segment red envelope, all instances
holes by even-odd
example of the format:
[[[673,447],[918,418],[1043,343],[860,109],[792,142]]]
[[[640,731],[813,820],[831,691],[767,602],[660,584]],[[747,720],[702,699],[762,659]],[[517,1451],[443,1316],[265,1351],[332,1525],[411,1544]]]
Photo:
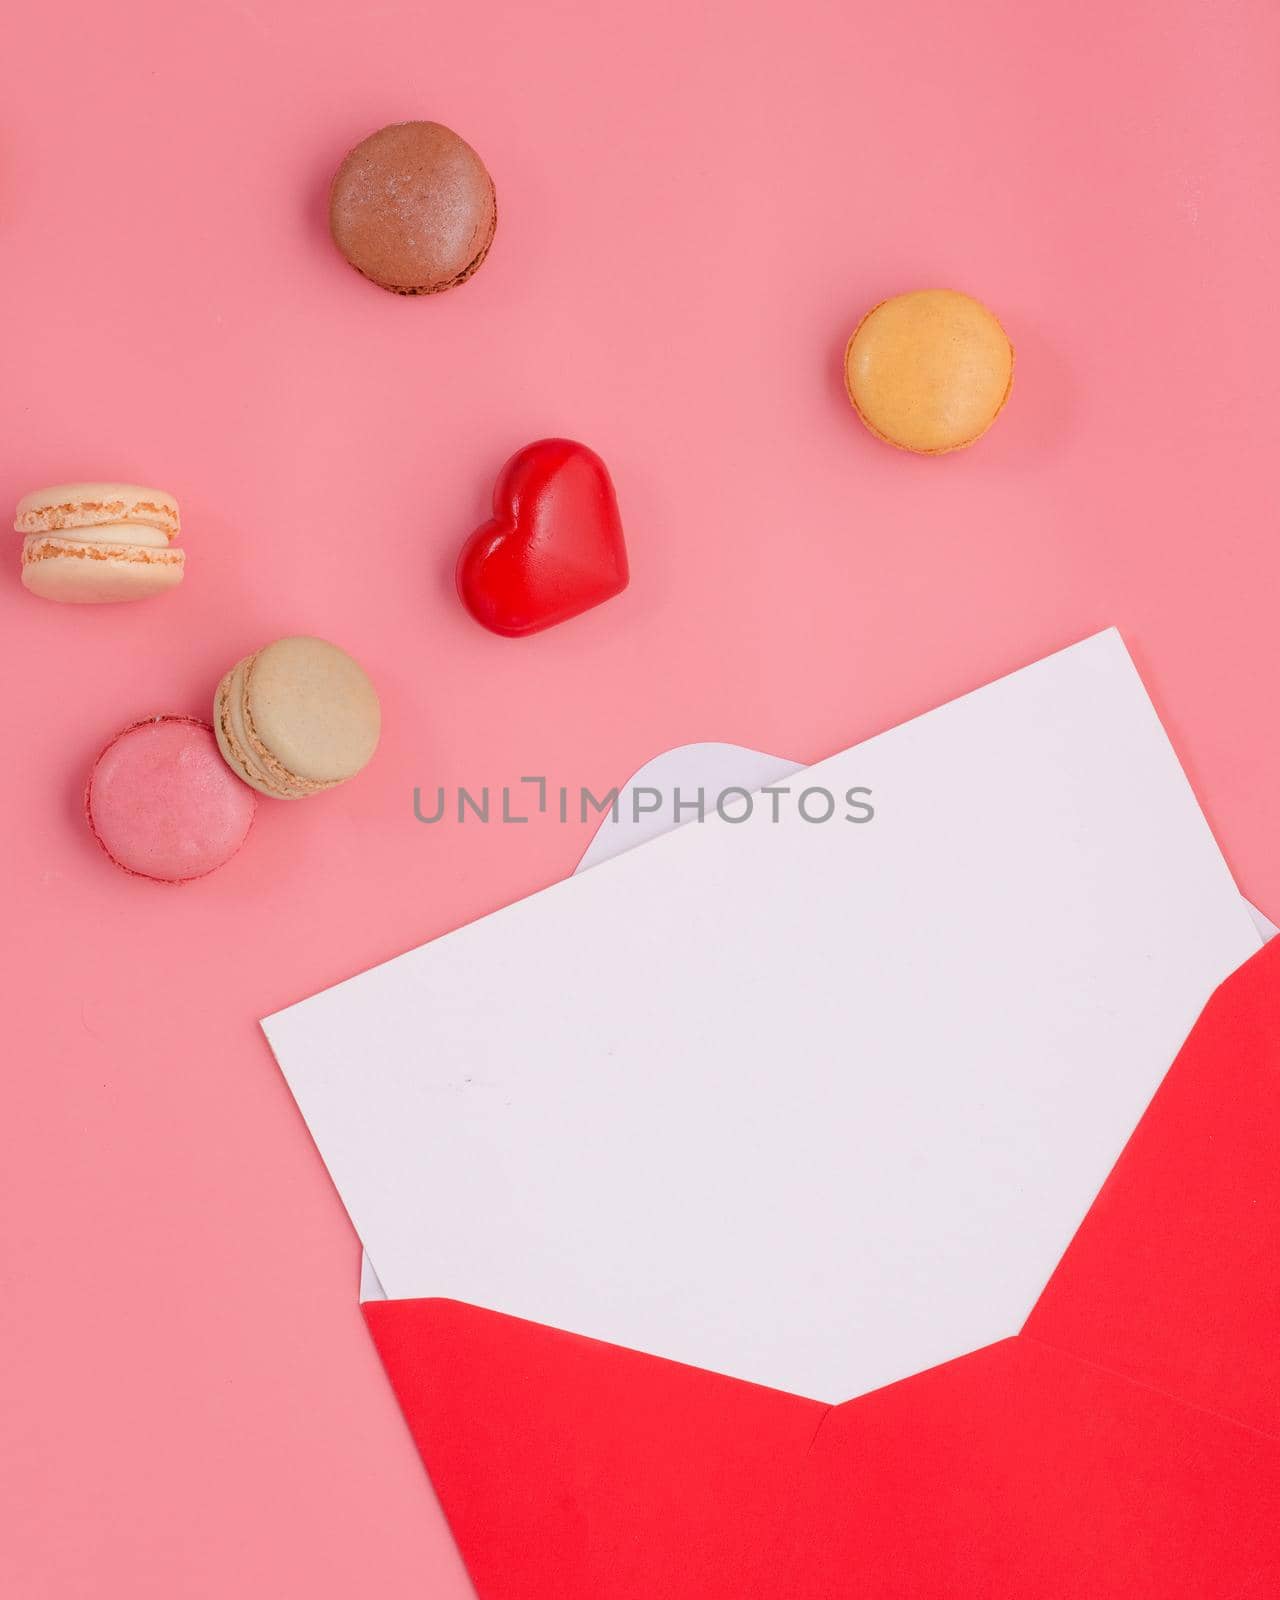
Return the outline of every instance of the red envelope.
[[[363,1310],[481,1600],[881,1600],[1240,1600],[1280,1596],[1280,938],[1221,986],[1205,1010],[1020,1334],[835,1408],[445,1300],[377,1301]]]

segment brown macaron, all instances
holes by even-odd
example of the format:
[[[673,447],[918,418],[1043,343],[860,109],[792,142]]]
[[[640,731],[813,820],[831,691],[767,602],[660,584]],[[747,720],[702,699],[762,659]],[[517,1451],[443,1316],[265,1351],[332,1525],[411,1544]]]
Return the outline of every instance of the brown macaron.
[[[464,282],[479,268],[488,253],[496,227],[496,199],[491,177],[476,152],[452,130],[431,121],[413,121],[388,126],[366,138],[346,155],[333,180],[330,196],[330,229],[340,252],[360,273],[388,291],[404,295],[434,295]]]

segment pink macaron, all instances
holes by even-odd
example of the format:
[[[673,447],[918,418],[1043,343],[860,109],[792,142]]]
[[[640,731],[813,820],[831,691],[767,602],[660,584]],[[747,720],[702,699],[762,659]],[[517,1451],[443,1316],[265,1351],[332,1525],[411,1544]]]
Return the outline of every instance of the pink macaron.
[[[222,760],[212,726],[187,715],[163,715],[136,721],[116,735],[96,759],[85,790],[85,812],[94,838],[114,863],[130,874],[170,884],[201,878],[221,866],[240,849],[252,825],[257,803],[254,791],[236,777]]]

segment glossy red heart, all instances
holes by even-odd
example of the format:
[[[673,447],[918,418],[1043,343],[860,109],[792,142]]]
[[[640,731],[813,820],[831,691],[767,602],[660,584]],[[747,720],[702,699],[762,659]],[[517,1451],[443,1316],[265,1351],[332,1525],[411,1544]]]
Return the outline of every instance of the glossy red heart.
[[[459,594],[471,615],[491,631],[510,637],[527,635],[563,622],[617,595],[628,585],[629,568],[615,492],[603,460],[589,448],[566,439],[545,439],[526,446],[507,462],[494,485],[493,518],[474,531],[460,553],[456,573]]]

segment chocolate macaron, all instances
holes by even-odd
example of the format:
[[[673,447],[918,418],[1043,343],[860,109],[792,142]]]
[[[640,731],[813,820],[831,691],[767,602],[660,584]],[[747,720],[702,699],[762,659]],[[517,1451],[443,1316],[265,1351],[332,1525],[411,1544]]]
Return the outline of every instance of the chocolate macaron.
[[[432,121],[414,121],[391,125],[369,136],[348,153],[333,179],[330,196],[330,228],[336,245],[348,262],[369,279],[388,291],[404,295],[435,295],[468,280],[481,265],[490,249],[496,226],[495,188],[478,154],[452,130]]]
[[[281,799],[305,798],[337,786],[358,773],[374,755],[380,736],[380,708],[377,695],[363,668],[337,646],[312,636],[293,636],[280,639],[240,661],[221,681],[214,701],[214,731],[225,762],[245,782],[264,795]]]

